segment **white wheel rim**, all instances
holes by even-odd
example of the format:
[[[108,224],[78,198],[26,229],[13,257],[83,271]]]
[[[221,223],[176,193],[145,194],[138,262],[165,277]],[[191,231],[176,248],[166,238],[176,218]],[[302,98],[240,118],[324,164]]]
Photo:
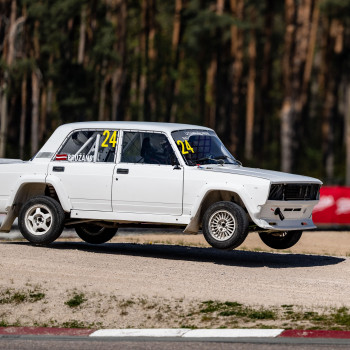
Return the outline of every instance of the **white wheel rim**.
[[[50,230],[52,223],[52,214],[49,208],[45,205],[37,204],[28,209],[25,215],[25,223],[26,227],[30,233],[36,236],[40,236],[46,234]]]
[[[212,214],[209,219],[209,230],[212,237],[219,241],[225,241],[229,239],[234,235],[236,228],[236,221],[233,215],[228,211],[224,210],[220,210]]]

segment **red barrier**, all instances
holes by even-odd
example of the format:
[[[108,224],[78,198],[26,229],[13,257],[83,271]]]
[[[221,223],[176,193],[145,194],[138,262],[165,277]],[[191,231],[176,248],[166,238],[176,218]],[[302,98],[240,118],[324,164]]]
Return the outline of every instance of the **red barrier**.
[[[332,186],[323,186],[320,191],[320,200],[318,204],[313,211],[313,220],[316,225],[320,224],[337,225],[350,225],[350,187]]]

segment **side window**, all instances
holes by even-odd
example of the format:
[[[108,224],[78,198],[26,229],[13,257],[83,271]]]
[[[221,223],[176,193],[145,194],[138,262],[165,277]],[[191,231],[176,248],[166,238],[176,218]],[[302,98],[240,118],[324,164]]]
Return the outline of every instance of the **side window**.
[[[157,133],[135,132],[124,132],[121,162],[131,163],[150,164],[172,165],[176,158],[173,150],[167,138],[164,134]]]
[[[56,155],[55,160],[75,162],[114,162],[116,144],[117,144],[117,130],[81,130],[72,133]]]

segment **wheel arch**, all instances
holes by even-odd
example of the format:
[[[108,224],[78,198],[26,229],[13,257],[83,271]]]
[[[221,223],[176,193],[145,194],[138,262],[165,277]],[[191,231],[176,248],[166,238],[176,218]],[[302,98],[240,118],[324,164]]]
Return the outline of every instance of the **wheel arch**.
[[[222,201],[228,201],[233,202],[242,207],[247,214],[249,221],[251,220],[249,213],[241,197],[237,192],[228,190],[215,189],[211,189],[206,192],[197,208],[195,210],[195,215],[192,217],[190,222],[185,229],[184,232],[189,233],[197,233],[200,227],[205,211],[214,203]]]
[[[39,181],[37,182],[24,182],[20,183],[9,202],[8,206],[6,208],[7,213],[5,218],[1,226],[0,231],[3,232],[9,232],[11,229],[13,223],[18,216],[19,212],[24,203],[25,203],[30,199],[36,196],[41,195],[45,195],[45,190],[46,186],[45,182]]]
[[[16,207],[16,213],[17,215],[22,205],[26,202],[32,198],[36,196],[43,195],[50,197],[56,200],[62,207],[65,211],[65,206],[69,212],[69,208],[66,204],[64,200],[62,200],[62,195],[60,196],[55,187],[51,184],[43,182],[29,182],[27,183],[23,183],[18,189],[14,198],[13,202],[13,206]]]

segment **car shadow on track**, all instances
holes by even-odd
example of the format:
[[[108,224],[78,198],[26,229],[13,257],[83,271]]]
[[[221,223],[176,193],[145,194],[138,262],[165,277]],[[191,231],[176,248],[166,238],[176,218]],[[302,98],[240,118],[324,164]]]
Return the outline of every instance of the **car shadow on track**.
[[[230,266],[239,266],[255,268],[257,267],[284,268],[312,267],[334,265],[342,262],[346,259],[339,257],[317,255],[277,253],[242,251],[241,250],[223,251],[212,248],[203,248],[186,246],[155,244],[117,243],[108,243],[100,245],[92,245],[82,242],[55,242],[49,246],[50,249],[69,250],[74,250],[104,254],[123,255],[155,258],[160,259],[205,262]],[[27,243],[19,242],[10,244],[29,244]]]

